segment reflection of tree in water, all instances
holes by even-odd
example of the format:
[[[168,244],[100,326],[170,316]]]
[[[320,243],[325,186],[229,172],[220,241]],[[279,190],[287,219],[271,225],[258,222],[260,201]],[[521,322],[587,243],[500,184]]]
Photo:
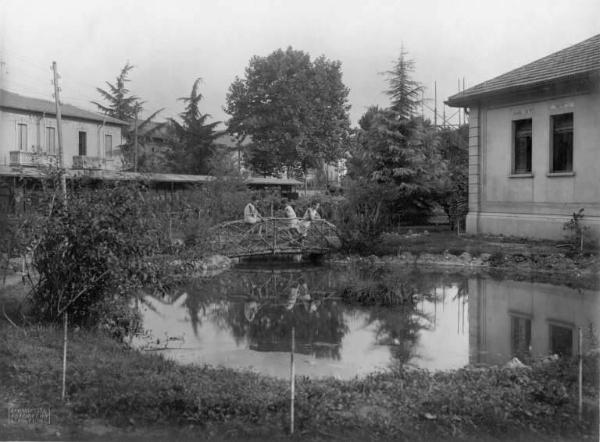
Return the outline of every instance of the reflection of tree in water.
[[[185,304],[189,314],[193,331],[197,335],[202,320],[208,319],[215,325],[223,329],[229,329],[238,344],[247,341],[252,349],[260,351],[289,351],[291,343],[291,329],[295,326],[296,348],[299,353],[311,354],[317,357],[339,358],[341,340],[348,330],[344,321],[342,306],[332,301],[322,299],[332,292],[337,276],[328,271],[311,271],[299,269],[292,271],[277,270],[267,271],[233,271],[208,279],[197,279],[179,290],[177,295],[170,297],[173,303],[183,293],[189,294]],[[290,294],[295,291],[299,295],[290,306]]]
[[[274,303],[267,304],[258,311],[251,322],[246,318],[243,302],[230,304],[227,314],[231,330],[236,339],[248,339],[250,348],[259,351],[289,351],[291,346],[291,329],[295,328],[296,349],[297,353],[311,354],[318,358],[329,358],[340,359],[340,342],[349,329],[344,320],[342,306],[333,301],[324,301],[314,310],[309,302],[299,302],[292,309],[287,310],[284,299],[280,298]]]
[[[389,346],[391,355],[395,364],[402,366],[408,363],[414,355],[413,350],[418,339],[418,332],[422,329],[426,327],[421,319],[425,315],[415,309],[413,305],[407,305],[398,307],[379,307],[371,310],[369,317],[369,324],[375,324],[376,342],[380,345],[385,345]]]
[[[436,318],[434,314],[426,313],[420,305],[424,302],[438,303],[443,301],[443,291],[445,287],[457,286],[458,290],[453,299],[466,299],[467,294],[468,281],[466,277],[454,274],[438,273],[424,273],[417,268],[409,272],[393,273],[385,270],[377,269],[369,276],[390,289],[404,294],[414,301],[397,307],[379,307],[371,310],[369,316],[369,324],[375,324],[377,344],[388,345],[396,367],[401,367],[409,364],[411,359],[417,356],[414,352],[421,330],[428,330],[435,327]]]
[[[222,329],[229,329],[238,344],[248,341],[250,348],[260,351],[290,351],[291,329],[295,327],[297,352],[316,356],[339,359],[342,339],[348,331],[343,315],[344,305],[324,298],[350,284],[372,281],[413,297],[415,302],[396,307],[381,307],[369,309],[369,324],[374,324],[377,344],[388,345],[396,364],[405,365],[415,356],[414,351],[419,331],[434,326],[434,318],[418,308],[420,301],[440,302],[441,296],[436,288],[458,286],[458,297],[466,296],[467,278],[451,274],[424,272],[414,269],[407,270],[353,267],[345,270],[319,269],[315,271],[303,269],[287,270],[235,270],[207,279],[199,279],[180,289],[179,293],[189,293],[185,305],[188,310],[193,330],[196,335],[204,317]],[[305,282],[311,299],[303,299],[301,286]],[[294,288],[299,289],[293,302],[291,292]]]

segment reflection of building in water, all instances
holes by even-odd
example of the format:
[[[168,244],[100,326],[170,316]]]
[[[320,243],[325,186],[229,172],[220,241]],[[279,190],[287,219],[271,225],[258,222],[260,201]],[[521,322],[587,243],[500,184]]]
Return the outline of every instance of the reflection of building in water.
[[[600,302],[596,293],[589,291],[572,289],[564,286],[504,280],[498,281],[487,279],[469,279],[469,329],[470,363],[502,364],[514,356],[524,359],[552,354],[559,354],[569,356],[577,353],[578,328],[582,327],[585,335],[590,324],[594,324],[597,330]]]

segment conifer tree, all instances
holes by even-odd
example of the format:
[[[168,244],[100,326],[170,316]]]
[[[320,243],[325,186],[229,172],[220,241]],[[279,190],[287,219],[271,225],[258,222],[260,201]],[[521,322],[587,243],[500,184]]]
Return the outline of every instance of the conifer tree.
[[[199,105],[203,97],[199,90],[199,85],[202,79],[196,78],[189,96],[179,98],[185,105],[184,111],[179,114],[181,122],[174,119],[170,119],[175,134],[172,146],[172,151],[170,155],[171,168],[176,172],[184,173],[205,174],[210,172],[211,159],[216,148],[214,140],[222,134],[215,129],[221,122],[206,123],[211,116],[200,112]]]

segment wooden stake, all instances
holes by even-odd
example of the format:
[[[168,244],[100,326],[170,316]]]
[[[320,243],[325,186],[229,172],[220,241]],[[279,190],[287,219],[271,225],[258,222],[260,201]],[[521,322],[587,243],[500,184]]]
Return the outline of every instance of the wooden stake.
[[[295,390],[295,376],[294,363],[295,341],[295,327],[292,327],[291,347],[290,362],[290,376],[291,388],[290,411],[290,434],[294,435],[294,412]]]
[[[137,172],[138,168],[138,114],[139,106],[136,102],[135,107],[135,114],[134,135],[134,172]]]
[[[582,381],[583,369],[582,346],[582,330],[579,326],[578,333],[578,351],[579,355],[578,384],[578,413],[579,421],[583,420],[582,419]]]
[[[62,385],[62,389],[61,398],[64,402],[66,391],[66,379],[67,357],[68,333],[68,314],[66,311],[63,315],[64,321],[64,327],[63,350],[63,362]]]

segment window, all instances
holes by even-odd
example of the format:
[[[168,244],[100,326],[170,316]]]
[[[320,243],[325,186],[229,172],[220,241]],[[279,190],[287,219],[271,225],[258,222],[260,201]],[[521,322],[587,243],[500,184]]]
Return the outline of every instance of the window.
[[[551,168],[550,172],[573,172],[573,113],[567,113],[565,114],[555,115],[551,117],[551,128],[552,132],[551,145]]]
[[[573,329],[570,327],[561,326],[552,324],[550,326],[550,353],[568,357],[572,356],[573,352]]]
[[[28,125],[19,123],[17,129],[17,146],[18,150],[25,151],[27,150],[27,142],[28,144],[27,135],[27,126]]]
[[[511,315],[511,355],[523,360],[530,356],[531,344],[531,319],[526,317]]]
[[[56,131],[54,127],[46,127],[46,148],[48,153],[51,154],[56,154]]]
[[[79,156],[86,156],[87,154],[87,133],[85,132],[80,131],[79,134]]]
[[[107,158],[111,158],[113,154],[112,146],[112,135],[110,134],[105,134],[104,141],[104,146],[105,154]]]
[[[513,168],[512,172],[515,174],[528,174],[532,172],[532,120],[530,119],[513,121],[514,144],[513,159]]]

